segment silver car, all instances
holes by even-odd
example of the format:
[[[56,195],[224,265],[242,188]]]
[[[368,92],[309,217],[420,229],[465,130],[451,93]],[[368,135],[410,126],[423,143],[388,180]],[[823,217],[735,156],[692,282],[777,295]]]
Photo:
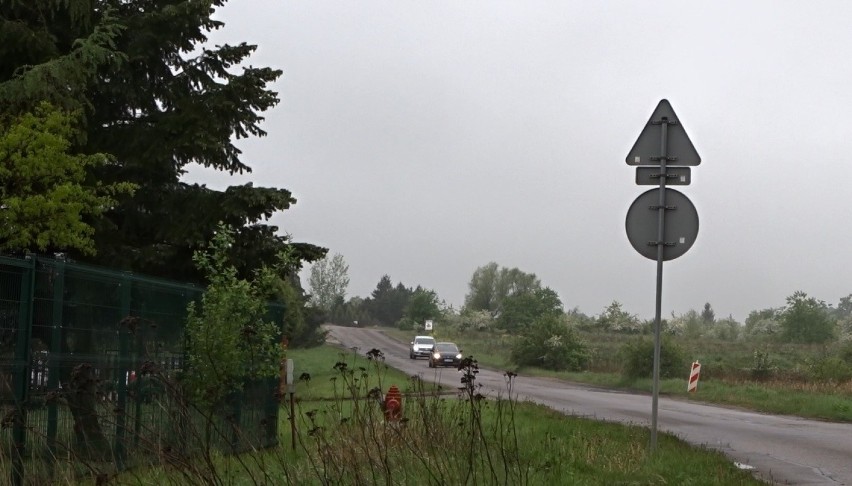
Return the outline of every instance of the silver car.
[[[415,359],[418,357],[429,357],[432,349],[436,343],[435,339],[431,336],[415,336],[414,340],[410,342],[410,359]]]

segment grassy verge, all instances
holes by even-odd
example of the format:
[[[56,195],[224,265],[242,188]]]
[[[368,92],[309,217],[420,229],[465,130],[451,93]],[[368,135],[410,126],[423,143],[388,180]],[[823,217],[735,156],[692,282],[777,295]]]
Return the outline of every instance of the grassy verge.
[[[740,407],[760,412],[790,415],[840,422],[852,422],[852,382],[840,383],[808,383],[786,380],[754,381],[718,379],[701,379],[697,393],[686,393],[688,373],[686,369],[683,379],[661,380],[661,395],[714,404]],[[557,378],[581,383],[651,393],[651,379],[630,381],[625,381],[619,373],[609,372],[559,372],[530,368],[517,369],[509,360],[511,346],[509,337],[497,335],[464,335],[448,334],[440,338],[457,342],[466,355],[475,357],[482,366],[500,370],[511,370],[525,375]],[[410,338],[410,332],[388,329],[387,334],[404,341]],[[608,351],[614,356],[618,353],[615,347]],[[622,342],[630,338],[622,337]]]
[[[463,392],[452,396],[440,395],[419,380],[386,367],[379,355],[369,359],[328,347],[290,352],[287,356],[296,360],[296,377],[306,372],[312,377],[297,384],[297,395],[302,398],[296,403],[297,442],[290,442],[288,416],[283,408],[279,430],[281,442],[278,448],[231,456],[211,454],[191,464],[172,464],[128,471],[114,478],[114,484],[343,484],[513,484],[524,485],[567,484],[762,484],[747,473],[736,469],[722,454],[695,447],[663,433],[659,439],[659,454],[647,455],[648,429],[567,417],[539,405],[502,400],[484,400],[478,392],[475,363],[467,362],[462,374]],[[374,389],[385,392],[391,383],[406,391],[401,420],[387,421]]]

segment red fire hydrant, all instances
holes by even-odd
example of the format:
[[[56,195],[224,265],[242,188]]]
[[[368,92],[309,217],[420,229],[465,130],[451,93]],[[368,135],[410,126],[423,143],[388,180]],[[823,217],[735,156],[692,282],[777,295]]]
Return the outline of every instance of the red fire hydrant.
[[[385,419],[388,421],[398,421],[402,415],[402,397],[400,391],[396,385],[392,385],[385,397],[384,404],[384,409]]]

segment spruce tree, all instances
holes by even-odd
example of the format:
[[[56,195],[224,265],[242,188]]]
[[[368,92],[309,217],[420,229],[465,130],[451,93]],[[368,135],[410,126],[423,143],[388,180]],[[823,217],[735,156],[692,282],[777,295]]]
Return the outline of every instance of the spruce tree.
[[[252,171],[234,142],[240,138],[265,136],[262,114],[280,101],[270,86],[281,74],[280,69],[246,66],[256,46],[247,44],[208,46],[207,35],[224,24],[211,17],[224,0],[11,0],[0,6],[0,97],[5,115],[25,112],[43,100],[70,111],[81,107],[76,152],[111,155],[113,163],[90,168],[89,177],[102,184],[132,183],[136,191],[116,195],[115,205],[85,221],[94,228],[94,256],[71,251],[72,258],[108,266],[183,280],[204,281],[192,264],[191,256],[211,239],[219,222],[236,228],[233,256],[243,277],[273,260],[278,252],[291,244],[299,261],[314,261],[326,252],[315,245],[292,242],[267,220],[296,202],[289,190],[243,184],[222,191],[180,181],[190,163],[234,174]]]

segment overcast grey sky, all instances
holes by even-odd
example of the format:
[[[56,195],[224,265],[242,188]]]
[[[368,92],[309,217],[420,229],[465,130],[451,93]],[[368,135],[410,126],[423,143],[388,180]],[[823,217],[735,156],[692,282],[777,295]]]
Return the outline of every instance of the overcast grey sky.
[[[211,38],[215,43],[244,41],[260,45],[250,64],[280,68],[285,72],[275,87],[283,102],[266,114],[268,137],[238,143],[254,173],[230,178],[193,167],[187,179],[218,188],[245,182],[290,189],[299,203],[271,220],[296,240],[319,244],[345,256],[352,279],[347,297],[368,296],[384,273],[406,285],[430,288],[450,304],[462,305],[473,270],[491,261],[533,273],[559,294],[565,306],[595,315],[614,299],[642,318],[654,317],[655,264],[632,249],[625,234],[625,213],[634,199],[649,187],[634,185],[635,170],[624,159],[659,101],[668,98],[703,160],[692,172],[692,185],[679,188],[697,207],[701,225],[696,243],[685,255],[664,265],[663,314],[681,313],[710,301],[719,317],[731,314],[741,322],[751,310],[781,306],[796,289],[833,304],[852,291],[852,117],[852,1],[550,1],[352,1],[232,0],[217,15],[227,26]]]

